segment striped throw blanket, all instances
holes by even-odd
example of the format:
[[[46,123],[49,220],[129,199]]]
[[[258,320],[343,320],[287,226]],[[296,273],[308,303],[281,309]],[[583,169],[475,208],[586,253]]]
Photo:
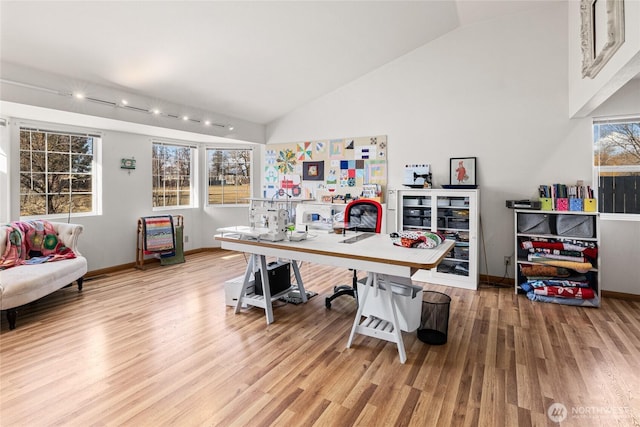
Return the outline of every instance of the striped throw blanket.
[[[142,218],[144,230],[144,251],[148,253],[159,253],[166,254],[173,253],[175,249],[175,245],[174,228],[172,216],[154,216],[152,217],[144,217]]]

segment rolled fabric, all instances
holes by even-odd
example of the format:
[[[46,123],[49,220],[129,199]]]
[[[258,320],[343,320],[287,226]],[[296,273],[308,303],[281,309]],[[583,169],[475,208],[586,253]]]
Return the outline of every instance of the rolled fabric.
[[[534,289],[533,292],[538,295],[557,297],[565,298],[584,299],[591,299],[595,297],[595,292],[590,288],[569,287],[555,286],[545,286],[543,287]]]
[[[433,248],[437,246],[445,240],[444,236],[438,232],[412,231],[403,231],[391,234],[393,245],[411,248]]]
[[[569,277],[570,273],[567,269],[549,265],[521,265],[520,268],[523,275],[527,277]]]
[[[530,256],[529,261],[570,269],[581,273],[585,273],[589,271],[593,268],[592,264],[589,262],[576,262],[572,261],[558,260],[535,256]]]

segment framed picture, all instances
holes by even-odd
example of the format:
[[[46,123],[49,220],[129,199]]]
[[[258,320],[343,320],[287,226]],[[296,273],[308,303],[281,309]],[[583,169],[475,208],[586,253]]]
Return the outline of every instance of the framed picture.
[[[324,161],[304,161],[303,164],[303,180],[311,180],[324,181]]]
[[[476,179],[476,157],[465,157],[463,158],[450,158],[450,185],[454,187],[477,188]]]
[[[593,79],[625,41],[624,18],[624,0],[581,0],[580,8],[581,14],[581,47],[583,56],[582,71],[583,78],[588,77]]]

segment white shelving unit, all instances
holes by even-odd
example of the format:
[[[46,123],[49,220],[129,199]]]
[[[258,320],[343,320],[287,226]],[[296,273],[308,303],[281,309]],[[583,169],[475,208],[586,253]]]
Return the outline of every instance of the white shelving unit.
[[[580,246],[589,246],[596,249],[597,256],[590,260],[592,267],[588,272],[578,272],[568,269],[572,275],[568,278],[583,277],[589,282],[589,287],[593,289],[599,300],[601,296],[600,275],[600,248],[599,213],[595,212],[573,211],[548,211],[515,209],[514,213],[515,217],[515,249],[516,259],[514,265],[515,289],[516,293],[523,292],[520,285],[526,282],[527,278],[521,273],[521,266],[539,264],[529,260],[530,249],[522,249],[522,241],[537,241],[573,244]]]
[[[469,289],[477,289],[479,280],[478,271],[479,189],[413,189],[411,190],[398,190],[397,195],[398,230],[421,230],[438,231],[444,234],[447,238],[456,242],[454,248],[440,264],[437,268],[429,270],[420,270],[413,276],[413,280]]]

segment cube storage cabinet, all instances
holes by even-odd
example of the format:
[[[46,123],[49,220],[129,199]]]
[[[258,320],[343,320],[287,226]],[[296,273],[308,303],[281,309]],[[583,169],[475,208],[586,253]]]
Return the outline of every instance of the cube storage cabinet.
[[[477,289],[479,280],[478,265],[479,189],[413,189],[397,191],[397,222],[399,231],[412,230],[438,231],[445,235],[447,239],[455,241],[455,246],[438,267],[430,270],[420,270],[413,276],[414,280],[469,289]]]

